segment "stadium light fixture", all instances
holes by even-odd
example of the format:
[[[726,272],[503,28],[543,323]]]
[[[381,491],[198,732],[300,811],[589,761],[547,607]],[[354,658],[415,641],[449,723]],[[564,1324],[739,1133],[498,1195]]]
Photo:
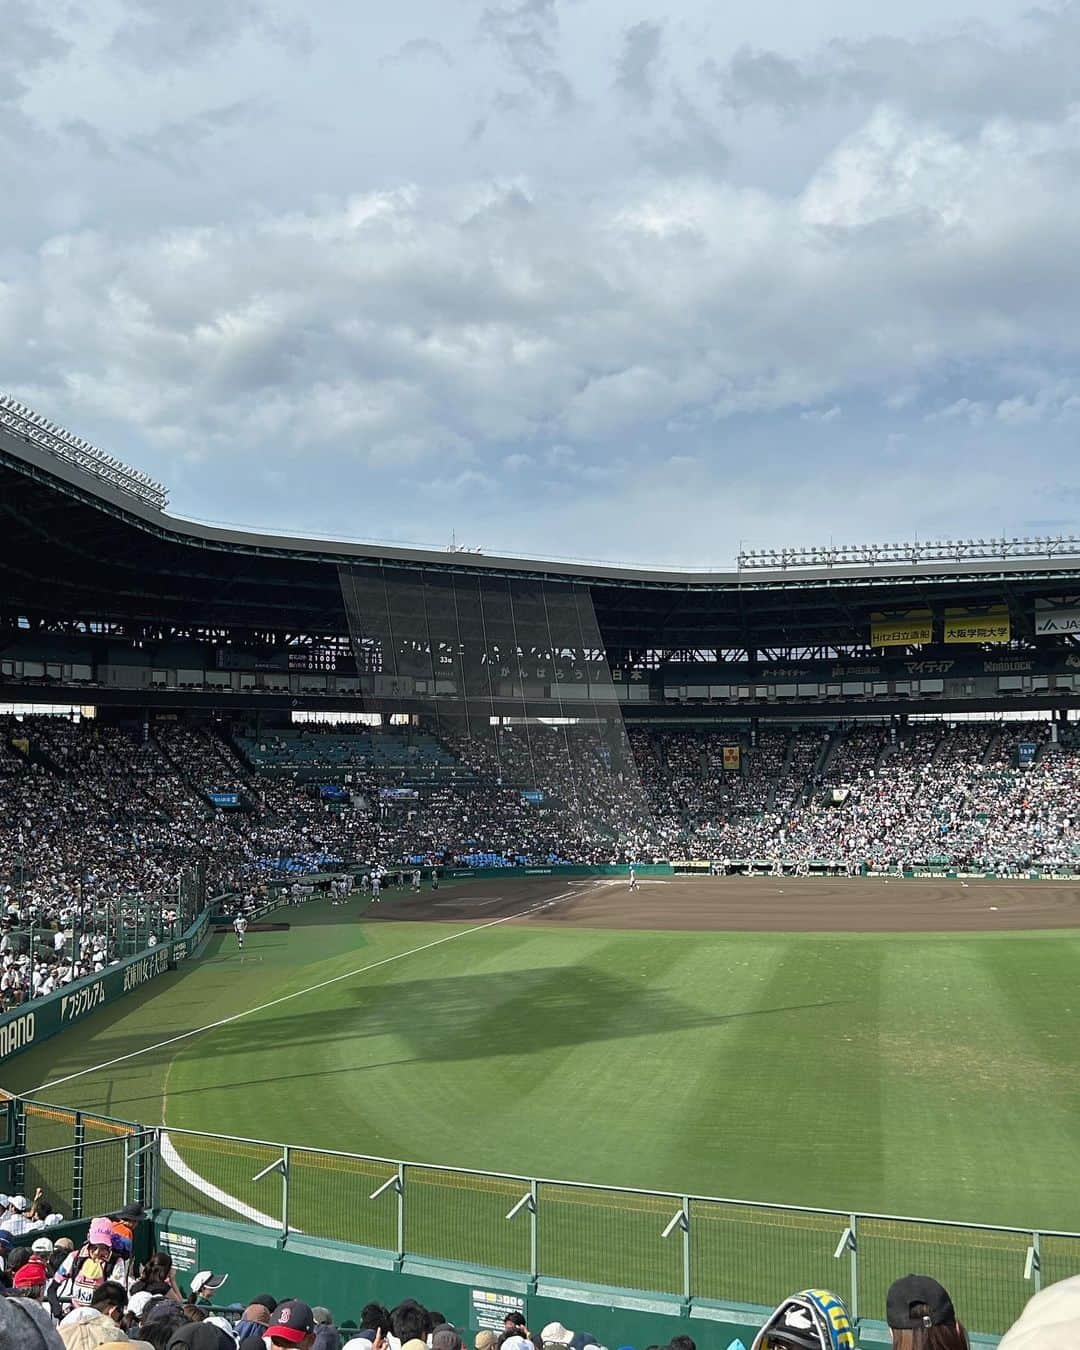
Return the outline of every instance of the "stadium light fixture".
[[[115,457],[104,452],[87,441],[45,418],[13,397],[0,393],[0,426],[34,446],[91,475],[159,511],[164,511],[168,503],[168,492],[165,486],[140,471],[131,468]]]
[[[790,568],[828,568],[860,565],[871,567],[902,562],[917,564],[940,562],[967,562],[1001,560],[1011,556],[1042,557],[1080,556],[1080,536],[1015,537],[952,539],[851,545],[742,551],[737,556],[738,570],[786,570]]]

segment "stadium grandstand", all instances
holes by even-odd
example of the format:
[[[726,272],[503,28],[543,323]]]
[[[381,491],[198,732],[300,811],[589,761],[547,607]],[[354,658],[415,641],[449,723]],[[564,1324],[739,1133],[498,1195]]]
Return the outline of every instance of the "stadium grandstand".
[[[159,896],[194,850],[206,881],[249,895],[275,871],[456,861],[472,864],[689,860],[735,869],[892,868],[944,859],[958,867],[1070,869],[1073,861],[1073,807],[1080,757],[1070,719],[1080,700],[1080,543],[1066,539],[976,541],[745,554],[734,572],[669,573],[288,538],[207,527],[167,514],[165,489],[9,399],[0,417],[0,693],[7,708],[0,751],[9,883],[41,899],[85,871],[86,832],[75,842],[65,825],[78,814],[116,851],[111,884]]]

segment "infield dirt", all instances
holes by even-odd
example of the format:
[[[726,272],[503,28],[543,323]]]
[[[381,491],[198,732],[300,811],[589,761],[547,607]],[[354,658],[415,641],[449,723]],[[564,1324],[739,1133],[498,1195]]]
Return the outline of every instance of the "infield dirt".
[[[536,911],[510,921],[516,924],[637,930],[792,932],[996,932],[1080,927],[1080,887],[1068,882],[1020,882],[855,878],[683,877],[642,880],[635,892],[623,880],[569,881],[560,893],[568,896],[546,903],[558,881],[550,876],[533,879],[481,879],[417,896],[388,896],[385,904],[365,910],[365,921],[481,921],[512,916],[536,903]]]

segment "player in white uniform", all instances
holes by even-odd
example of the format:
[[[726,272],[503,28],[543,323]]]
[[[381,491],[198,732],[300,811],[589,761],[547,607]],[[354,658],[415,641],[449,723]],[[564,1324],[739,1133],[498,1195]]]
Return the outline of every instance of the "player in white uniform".
[[[373,871],[371,879],[372,903],[380,903],[382,880],[379,872]]]
[[[248,921],[242,914],[238,914],[234,917],[233,924],[233,928],[237,938],[238,950],[243,951],[244,937],[248,927]]]
[[[629,869],[629,887],[630,891],[636,891],[637,887],[637,883],[636,870],[634,864],[630,864]]]

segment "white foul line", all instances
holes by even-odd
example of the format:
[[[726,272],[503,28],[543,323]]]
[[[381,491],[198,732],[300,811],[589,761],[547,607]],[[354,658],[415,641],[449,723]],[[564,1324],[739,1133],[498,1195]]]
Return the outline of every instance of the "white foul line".
[[[185,1163],[174,1146],[167,1131],[163,1129],[160,1133],[161,1158],[165,1165],[185,1182],[206,1197],[239,1214],[248,1220],[261,1226],[281,1230],[281,1219],[271,1217],[231,1195],[204,1178]],[[294,1229],[297,1233],[303,1230]]]
[[[468,935],[512,920],[521,918],[569,897],[572,892],[567,892],[530,906],[521,912],[488,921],[342,974],[216,1021],[90,1067],[41,1084],[23,1095],[33,1096],[86,1075],[98,1072],[140,1056],[215,1029],[321,989]]]

